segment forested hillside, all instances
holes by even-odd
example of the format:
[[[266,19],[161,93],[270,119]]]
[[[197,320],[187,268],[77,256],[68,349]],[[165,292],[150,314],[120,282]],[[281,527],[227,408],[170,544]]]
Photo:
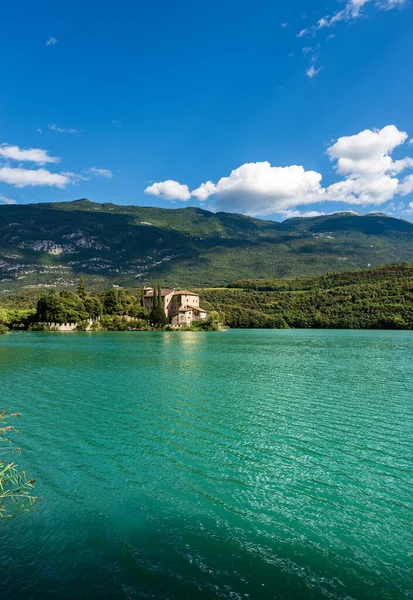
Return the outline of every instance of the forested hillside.
[[[224,322],[231,327],[324,328],[413,329],[413,265],[394,265],[388,267],[308,278],[237,282],[232,289],[206,289],[201,291],[201,302],[207,307],[212,307],[223,315]]]
[[[198,289],[201,299],[201,305],[208,310],[213,319],[234,328],[326,328],[413,329],[413,265],[392,265],[385,267],[311,277],[268,280],[255,280],[236,282],[231,287]],[[84,294],[77,285],[77,294],[66,291],[21,290],[15,293],[0,293],[0,325],[26,328],[35,321],[74,322],[100,317],[102,326],[115,329],[131,329],[132,323],[121,318],[126,316],[135,320],[139,329],[146,328],[151,321],[151,317],[142,307],[142,288],[96,290],[92,293]]]
[[[147,281],[159,281],[168,287],[225,285],[239,279],[292,277],[350,270],[403,262],[413,262],[413,223],[377,214],[360,216],[346,212],[310,218],[295,218],[279,223],[228,213],[214,213],[191,207],[175,210],[93,203],[85,200],[64,203],[0,206],[0,290],[27,289],[51,285],[60,288],[73,288],[81,274],[87,276],[90,288],[104,288],[115,283],[124,286],[138,286]]]

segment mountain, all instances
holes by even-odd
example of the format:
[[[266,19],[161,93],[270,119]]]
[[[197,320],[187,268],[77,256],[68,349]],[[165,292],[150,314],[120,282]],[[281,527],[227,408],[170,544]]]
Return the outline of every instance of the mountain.
[[[0,206],[0,290],[47,285],[72,286],[82,272],[86,276],[91,287],[102,287],[109,284],[134,285],[157,280],[171,286],[185,285],[196,286],[222,285],[241,279],[285,277],[311,275],[413,261],[413,223],[381,214],[360,215],[344,213],[308,218],[293,218],[280,223],[227,213],[214,213],[198,208],[168,209],[100,204],[83,199],[71,202]]]

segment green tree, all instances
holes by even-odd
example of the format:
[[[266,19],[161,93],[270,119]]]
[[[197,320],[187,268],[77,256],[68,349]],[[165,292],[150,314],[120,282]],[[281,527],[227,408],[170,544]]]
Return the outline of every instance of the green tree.
[[[111,289],[106,292],[104,298],[104,313],[111,315],[123,315],[123,306],[119,298],[119,293],[116,289]]]
[[[89,319],[95,320],[101,316],[103,309],[102,304],[99,299],[93,296],[87,296],[84,300],[84,307],[88,314]]]
[[[149,316],[149,320],[152,326],[157,327],[163,327],[168,323],[168,319],[165,313],[162,300],[162,294],[160,284],[156,287],[158,288],[154,287],[154,294],[153,307],[151,311]]]
[[[82,299],[77,295],[63,290],[60,295],[53,291],[48,294],[41,296],[37,303],[37,322],[52,322],[57,323],[78,322],[88,318],[88,313]]]
[[[7,311],[4,309],[0,308],[0,335],[3,334],[7,333],[8,329],[8,328],[5,323],[6,323],[7,319]]]
[[[87,294],[85,280],[82,274],[79,279],[78,285],[77,288],[77,295],[83,299],[85,298]]]

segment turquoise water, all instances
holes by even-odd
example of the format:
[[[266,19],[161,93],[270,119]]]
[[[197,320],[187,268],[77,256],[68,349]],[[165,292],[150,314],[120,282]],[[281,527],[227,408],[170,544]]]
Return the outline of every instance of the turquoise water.
[[[34,511],[0,523],[1,600],[76,598],[237,599],[401,599],[413,597],[413,332],[269,330],[213,333],[177,333],[17,334],[0,337],[0,405],[24,414],[19,423],[20,464],[36,478],[36,491],[42,498]]]

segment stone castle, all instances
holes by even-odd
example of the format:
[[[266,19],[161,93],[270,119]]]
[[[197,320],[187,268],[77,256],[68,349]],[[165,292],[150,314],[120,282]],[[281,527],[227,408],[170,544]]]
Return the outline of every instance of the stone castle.
[[[194,321],[199,320],[205,320],[208,315],[206,311],[199,306],[199,295],[188,290],[174,290],[166,289],[161,291],[162,303],[166,315],[171,321],[171,325],[178,328],[188,326]],[[144,308],[148,310],[152,309],[154,301],[154,289],[147,286],[144,290]]]

